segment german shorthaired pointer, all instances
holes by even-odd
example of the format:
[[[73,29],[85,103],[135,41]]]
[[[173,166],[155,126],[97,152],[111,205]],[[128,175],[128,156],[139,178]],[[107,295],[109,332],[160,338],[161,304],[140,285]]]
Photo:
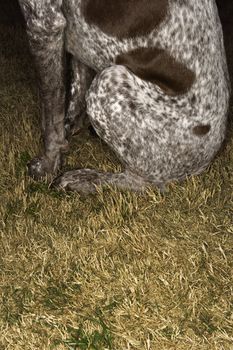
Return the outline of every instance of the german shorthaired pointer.
[[[151,184],[163,189],[166,184],[173,180],[184,180],[187,175],[200,173],[207,167],[219,149],[225,136],[229,94],[229,81],[221,26],[215,0],[39,0],[19,0],[26,22],[30,45],[36,63],[41,100],[42,122],[45,152],[43,156],[33,159],[29,165],[29,173],[37,179],[48,173],[55,173],[60,168],[62,156],[68,146],[67,135],[73,133],[86,124],[85,117],[89,120],[96,132],[115,152],[124,165],[125,170],[121,173],[106,173],[92,169],[80,169],[67,172],[54,181],[55,185],[62,188],[87,193],[95,191],[96,185],[113,184],[121,188],[140,190]],[[66,90],[66,51],[72,55],[72,76],[69,94]],[[68,107],[66,108],[66,95],[70,97]]]

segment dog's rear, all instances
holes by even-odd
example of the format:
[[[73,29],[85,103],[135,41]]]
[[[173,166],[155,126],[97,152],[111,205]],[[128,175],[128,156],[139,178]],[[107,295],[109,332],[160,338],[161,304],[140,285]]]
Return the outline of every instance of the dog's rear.
[[[77,170],[64,175],[56,181],[57,185],[80,191],[94,190],[93,184],[112,183],[122,187],[140,189],[149,183],[161,186],[174,179],[183,179],[189,174],[197,174],[204,170],[217,152],[224,138],[229,96],[229,84],[221,27],[214,0],[195,1],[191,0],[134,0],[111,0],[20,0],[27,22],[29,36],[38,69],[39,83],[41,93],[45,147],[45,155],[32,161],[29,169],[33,176],[39,177],[49,172],[55,172],[61,165],[61,154],[66,147],[64,126],[65,114],[64,102],[65,98],[65,47],[73,56],[72,63],[74,70],[70,106],[67,117],[73,119],[85,109],[85,97],[87,102],[87,111],[91,122],[99,136],[113,149],[125,165],[126,171],[121,174],[106,174],[93,170]],[[97,75],[92,83],[90,69],[96,71]]]

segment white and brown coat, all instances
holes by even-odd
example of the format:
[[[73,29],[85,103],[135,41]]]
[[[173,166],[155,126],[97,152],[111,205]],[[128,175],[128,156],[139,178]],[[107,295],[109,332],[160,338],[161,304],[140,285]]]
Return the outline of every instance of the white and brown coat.
[[[113,149],[124,165],[124,172],[117,174],[105,173],[92,169],[81,169],[68,172],[56,179],[55,185],[68,189],[86,192],[94,191],[96,184],[114,184],[119,187],[140,190],[149,184],[154,184],[161,188],[172,180],[182,180],[188,175],[201,173],[209,164],[219,149],[225,137],[229,96],[229,84],[222,31],[215,0],[37,0],[19,0],[22,9],[26,19],[30,45],[35,58],[41,95],[45,151],[44,156],[35,158],[30,164],[30,173],[37,178],[47,173],[55,172],[61,165],[61,155],[67,146],[66,133],[72,133],[84,124],[85,109],[91,123],[99,136]],[[66,51],[72,55],[72,79],[69,93],[70,99],[68,109],[65,111],[66,85]]]

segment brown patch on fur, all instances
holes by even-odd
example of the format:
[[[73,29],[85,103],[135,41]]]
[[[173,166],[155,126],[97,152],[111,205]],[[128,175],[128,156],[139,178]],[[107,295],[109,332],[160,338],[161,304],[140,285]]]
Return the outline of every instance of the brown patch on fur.
[[[116,64],[124,65],[137,76],[146,81],[148,81],[157,85],[167,94],[173,96],[184,94],[190,89],[195,79],[195,74],[183,64],[178,62],[164,50],[155,48],[141,48],[119,55],[116,59]]]
[[[88,24],[92,24],[97,26],[106,34],[120,38],[127,38],[145,35],[149,33],[159,25],[166,17],[168,8],[168,0],[82,0],[82,12],[85,19]]]
[[[211,127],[210,125],[200,125],[193,128],[193,133],[198,136],[203,136],[205,135],[210,131]]]

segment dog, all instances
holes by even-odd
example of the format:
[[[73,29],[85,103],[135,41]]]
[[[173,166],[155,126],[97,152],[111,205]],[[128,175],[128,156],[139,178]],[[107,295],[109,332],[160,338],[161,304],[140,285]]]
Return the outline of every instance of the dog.
[[[162,191],[170,181],[182,181],[189,175],[199,174],[205,170],[217,153],[225,137],[230,90],[228,71],[225,54],[222,30],[215,1],[211,0],[196,1],[192,0],[18,0],[25,18],[30,47],[35,61],[41,102],[42,128],[44,140],[44,156],[34,158],[29,165],[29,173],[35,178],[40,178],[48,174],[56,174],[62,164],[62,158],[68,147],[67,135],[72,134],[81,129],[89,121],[100,138],[112,148],[123,165],[122,173],[107,173],[92,169],[79,169],[66,172],[55,179],[54,185],[65,190],[72,190],[85,193],[95,192],[97,185],[113,185],[123,189],[142,191],[148,186],[155,185]],[[69,92],[67,92],[67,51],[71,56],[72,75]],[[67,95],[69,98],[68,108],[66,108]]]

